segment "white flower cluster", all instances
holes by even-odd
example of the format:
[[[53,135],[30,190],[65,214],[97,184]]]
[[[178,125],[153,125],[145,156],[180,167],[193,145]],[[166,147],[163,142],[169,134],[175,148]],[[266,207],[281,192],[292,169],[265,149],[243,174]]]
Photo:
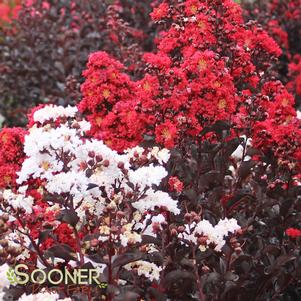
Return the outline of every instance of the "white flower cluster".
[[[140,276],[144,276],[152,281],[161,279],[160,278],[160,273],[162,270],[162,268],[157,266],[156,264],[148,262],[148,261],[139,260],[128,264],[124,266],[125,269],[130,270],[136,270],[139,277]]]
[[[165,163],[169,160],[170,156],[170,153],[168,149],[160,149],[160,148],[156,146],[151,149],[151,151],[147,154],[147,158],[149,159],[153,156],[154,157],[158,160],[159,164]],[[132,148],[125,151],[131,159],[132,158],[136,156],[134,155],[138,155],[138,157],[142,156],[145,151],[145,149],[139,146]]]
[[[150,187],[153,185],[159,185],[162,179],[167,176],[167,172],[164,167],[160,166],[155,166],[151,165],[139,168],[139,169],[134,171],[130,170],[128,175],[129,177],[130,182],[136,185],[142,189],[145,189],[146,187]]]
[[[53,120],[53,121],[60,117],[64,117],[66,118],[75,116],[77,112],[77,108],[75,107],[70,106],[66,107],[60,106],[48,105],[36,111],[33,116],[34,121],[37,122],[43,123],[46,121]]]
[[[198,224],[194,223],[190,225],[186,225],[186,231],[182,234],[182,238],[186,240],[190,241],[197,245],[198,244],[198,237],[206,237],[206,246],[202,244],[200,246],[200,250],[205,250],[207,245],[214,244],[215,246],[215,250],[220,252],[225,243],[225,237],[232,233],[232,234],[241,229],[237,222],[237,220],[233,218],[229,219],[226,218],[219,221],[217,225],[213,226],[208,220],[201,220]]]
[[[175,214],[179,214],[177,201],[172,199],[168,193],[158,190],[158,186],[167,175],[165,168],[161,165],[169,160],[170,155],[168,150],[155,147],[149,150],[139,147],[128,149],[122,156],[107,146],[101,141],[87,138],[84,132],[90,129],[90,124],[86,121],[77,121],[74,117],[78,109],[70,107],[66,108],[49,105],[34,113],[34,120],[40,123],[33,125],[25,137],[24,150],[26,158],[18,175],[17,184],[26,185],[29,180],[36,179],[43,180],[42,192],[52,195],[68,195],[81,221],[84,221],[87,211],[93,215],[100,216],[106,206],[115,209],[121,204],[125,194],[134,191],[140,195],[133,201],[132,206],[142,214],[161,207]],[[4,198],[15,208],[22,207],[26,213],[32,213],[33,199],[26,195],[27,186],[22,186],[20,193],[16,195],[11,191],[4,192]],[[122,240],[124,246],[128,242],[139,242],[142,238],[134,232],[134,224],[128,225],[128,221],[124,221],[123,226],[127,228],[123,233]],[[131,165],[143,156],[155,163],[140,167]],[[61,117],[67,117],[59,119],[60,123],[47,123],[48,120],[55,120]],[[107,239],[108,232],[99,238],[104,241]],[[114,187],[118,184],[120,192],[116,194]],[[105,189],[107,196],[102,196]]]

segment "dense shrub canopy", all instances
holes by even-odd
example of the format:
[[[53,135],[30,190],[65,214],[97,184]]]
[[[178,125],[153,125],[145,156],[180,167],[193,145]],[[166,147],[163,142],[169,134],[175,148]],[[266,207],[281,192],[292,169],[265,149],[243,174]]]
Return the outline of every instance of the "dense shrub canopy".
[[[142,67],[140,64],[142,51],[151,47],[148,29],[149,23],[150,1],[144,1],[144,4],[135,5],[134,9],[129,9],[133,4],[129,0],[119,1],[79,1],[75,0],[59,1],[40,1],[36,0],[26,5],[20,10],[18,19],[13,21],[10,27],[4,27],[0,33],[0,55],[1,77],[0,91],[1,95],[0,113],[6,117],[6,124],[24,125],[26,110],[40,103],[56,103],[61,104],[74,103],[78,98],[78,84],[81,80],[81,73],[86,63],[89,53],[99,50],[104,50],[124,62],[129,72],[134,78],[139,76]]]
[[[294,97],[279,79],[283,73],[275,67],[287,47],[269,35],[271,27],[259,21],[245,21],[242,7],[231,0],[165,0],[154,2],[155,7],[150,15],[152,19],[141,32],[134,31],[149,18],[145,16],[150,3],[133,6],[132,2],[121,1],[108,8],[111,27],[99,32],[97,27],[82,37],[76,23],[81,20],[86,24],[94,14],[79,12],[75,2],[68,2],[70,10],[59,11],[45,6],[41,11],[48,16],[42,22],[69,17],[71,29],[62,32],[63,37],[69,32],[78,44],[87,37],[103,35],[102,51],[90,53],[80,89],[82,96],[75,106],[58,106],[41,104],[33,109],[28,117],[27,130],[4,128],[0,134],[0,209],[3,213],[0,217],[0,271],[23,262],[43,269],[97,267],[101,272],[101,279],[107,283],[107,289],[88,285],[88,292],[70,292],[64,288],[52,297],[46,294],[32,295],[31,284],[14,286],[6,283],[0,297],[23,301],[73,299],[83,301],[101,297],[107,301],[132,300],[226,301],[255,300],[291,301],[300,299],[301,249],[301,122],[296,113]],[[18,36],[20,28],[13,28],[8,40]],[[56,74],[55,60],[50,70],[45,76]],[[134,41],[141,41],[136,52],[130,47]],[[60,100],[71,102],[64,94],[55,95]],[[39,10],[35,11],[33,7],[28,10],[39,18]],[[129,11],[137,13],[140,18],[129,17]],[[50,283],[46,282],[39,288],[50,288]],[[71,89],[75,94],[73,100],[80,98],[75,89]],[[19,23],[28,19],[21,14]],[[80,48],[75,48],[78,53],[86,53]],[[153,33],[155,46],[150,43]],[[289,65],[297,73],[298,67]],[[144,59],[136,65],[138,57]],[[67,40],[60,40],[64,46]],[[78,85],[76,77],[73,84]]]

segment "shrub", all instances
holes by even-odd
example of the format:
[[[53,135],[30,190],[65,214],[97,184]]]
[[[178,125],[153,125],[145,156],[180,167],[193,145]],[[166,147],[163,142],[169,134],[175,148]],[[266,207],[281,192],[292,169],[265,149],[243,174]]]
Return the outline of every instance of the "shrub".
[[[150,7],[149,1],[133,6],[130,0],[119,1],[60,1],[52,0],[50,1],[31,1],[30,5],[23,6],[19,13],[18,19],[14,21],[10,28],[3,28],[0,33],[1,99],[0,112],[6,119],[5,123],[9,125],[25,125],[26,110],[40,103],[72,104],[79,99],[78,87],[81,80],[81,73],[86,63],[89,52],[104,50],[124,62],[128,70],[134,78],[139,77],[141,70],[141,54],[144,48],[149,49],[151,44],[147,29],[149,24],[148,15]],[[127,6],[132,6],[131,12]]]
[[[214,228],[207,219],[202,219],[195,213],[192,219],[182,225],[187,228],[176,238],[177,228],[169,229],[171,220],[180,213],[178,202],[160,188],[160,183],[168,174],[163,165],[169,160],[170,154],[167,149],[151,148],[146,149],[139,147],[129,149],[121,155],[104,145],[102,141],[86,138],[85,133],[91,125],[79,117],[75,107],[64,107],[46,106],[35,111],[32,116],[32,126],[25,137],[24,150],[26,157],[20,171],[15,171],[17,175],[16,187],[2,190],[1,199],[1,210],[7,213],[1,216],[1,261],[11,265],[24,262],[31,271],[39,267],[44,269],[65,268],[70,271],[75,268],[89,267],[88,263],[101,271],[108,286],[106,292],[97,286],[89,294],[106,296],[106,300],[121,300],[130,294],[134,298],[160,293],[151,284],[159,282],[161,272],[165,266],[164,252],[168,252],[168,246],[164,246],[165,240],[164,236],[173,234],[171,245],[177,241],[183,250],[190,246],[193,250],[214,248],[219,253],[226,243],[224,238],[241,230],[235,219],[221,219]],[[20,290],[13,287],[4,293],[4,298],[11,296],[18,298],[30,289],[31,283],[27,282]],[[49,281],[41,281],[38,291],[49,286]],[[59,295],[66,297],[76,296],[66,290]],[[186,277],[191,278],[195,274],[187,273]]]
[[[178,178],[185,185],[178,199],[188,212],[212,218],[215,222],[223,216],[235,217],[245,231],[235,242],[238,246],[224,256],[216,258],[216,263],[210,256],[199,254],[197,267],[207,300],[254,298],[269,300],[281,297],[289,286],[298,287],[300,251],[294,237],[285,236],[286,228],[300,228],[300,216],[298,212],[300,196],[300,121],[295,117],[294,98],[279,81],[275,80],[273,66],[282,51],[262,28],[254,22],[243,23],[240,7],[230,1],[184,1],[180,3],[166,1],[152,13],[153,20],[160,22],[167,29],[158,37],[157,52],[143,55],[149,67],[142,81],[134,82],[124,73],[120,64],[110,59],[105,53],[97,53],[90,56],[88,68],[84,73],[86,80],[82,87],[83,99],[78,107],[92,123],[91,134],[102,139],[110,146],[120,151],[139,143],[146,145],[157,143],[174,150],[169,165],[170,176]],[[182,259],[194,259],[188,250],[180,255],[174,254],[170,269],[180,268],[181,273],[168,284],[173,288],[178,286],[182,273],[188,269]],[[165,286],[167,296],[172,298],[176,296],[185,300],[195,288],[181,286],[175,291]],[[235,159],[231,155],[238,146],[239,156]],[[104,93],[106,88],[111,93]]]

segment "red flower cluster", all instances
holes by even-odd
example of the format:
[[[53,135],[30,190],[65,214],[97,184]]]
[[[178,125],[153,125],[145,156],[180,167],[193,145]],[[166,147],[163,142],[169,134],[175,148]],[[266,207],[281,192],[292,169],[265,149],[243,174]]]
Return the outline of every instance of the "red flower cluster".
[[[265,121],[256,123],[254,128],[253,143],[254,146],[263,150],[265,154],[269,154],[276,157],[280,166],[284,165],[292,169],[293,167],[295,165],[298,171],[301,172],[301,130],[299,126],[293,123],[277,125],[276,123],[271,120],[267,120]],[[292,167],[291,163],[293,163],[294,165]]]
[[[299,54],[301,50],[299,40],[301,33],[301,0],[292,0],[288,1],[284,0],[270,0],[262,2],[257,0],[253,1],[242,0],[242,5],[244,9],[244,14],[247,19],[251,20],[256,19],[268,32],[277,42],[281,47],[283,51],[283,55],[278,66],[279,75],[283,82],[288,83],[287,88],[297,96],[297,101],[300,105],[301,95],[300,86],[298,89],[298,81],[300,82],[296,68],[296,63],[298,66]]]
[[[154,136],[156,142],[169,148],[179,144],[188,137],[198,141],[204,127],[211,125],[218,120],[224,120],[236,125],[240,130],[240,134],[252,135],[247,128],[253,128],[254,123],[259,122],[254,133],[256,140],[261,122],[267,120],[268,124],[280,125],[289,123],[295,118],[294,100],[279,81],[271,81],[267,69],[272,65],[272,60],[281,54],[281,50],[262,28],[252,23],[244,24],[240,6],[230,1],[210,1],[192,0],[180,4],[175,1],[164,1],[152,14],[153,20],[167,23],[167,30],[161,33],[157,43],[158,53],[147,53],[143,56],[148,66],[145,76],[139,81],[134,82],[123,72],[123,66],[103,52],[96,53],[90,56],[88,68],[84,73],[86,80],[82,87],[83,99],[79,106],[80,110],[85,113],[93,126],[91,134],[105,140],[109,145],[117,150],[121,150],[130,146],[139,144],[143,140],[143,135]],[[292,123],[289,128],[294,127],[296,123]]]
[[[4,188],[16,185],[15,184],[16,176],[16,172],[19,170],[24,159],[23,147],[25,131],[20,128],[3,128],[0,133],[0,187]]]
[[[289,83],[288,82],[287,87],[289,90],[294,92],[297,98],[297,99],[301,99],[301,55],[299,54],[298,54],[294,56],[289,65],[289,78],[291,79]]]
[[[9,23],[12,19],[17,17],[18,12],[21,6],[21,0],[10,1],[4,0],[3,3],[0,3],[0,26],[6,23]]]
[[[88,119],[92,124],[91,134],[100,139],[104,140],[109,146],[113,145],[115,149],[120,150],[135,145],[142,140],[141,134],[144,128],[144,124],[140,121],[140,117],[135,109],[139,106],[139,100],[135,97],[136,91],[136,86],[126,74],[122,73],[123,65],[112,58],[104,52],[98,52],[90,55],[88,63],[88,68],[83,74],[86,80],[81,89],[83,95],[83,99],[79,105],[79,110],[87,114]]]

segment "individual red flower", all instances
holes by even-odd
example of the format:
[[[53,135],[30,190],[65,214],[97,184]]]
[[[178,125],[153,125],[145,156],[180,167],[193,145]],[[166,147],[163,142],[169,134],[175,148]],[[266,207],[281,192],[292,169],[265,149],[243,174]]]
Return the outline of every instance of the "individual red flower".
[[[62,223],[54,230],[54,234],[57,236],[57,240],[61,243],[66,244],[73,248],[75,251],[76,247],[76,240],[74,236],[74,232],[72,228],[68,224],[64,223]]]
[[[14,186],[17,178],[16,171],[19,171],[20,167],[18,164],[5,164],[1,162],[1,159],[0,162],[0,188],[5,188],[10,186]]]
[[[184,187],[183,182],[182,182],[177,178],[179,177],[170,177],[168,182],[169,186],[169,188],[171,191],[182,192],[183,188]]]
[[[293,228],[288,228],[286,231],[286,235],[288,235],[290,237],[295,239],[296,238],[300,237],[301,235],[301,231],[299,229]]]
[[[156,129],[155,133],[156,135],[156,142],[157,142],[163,145],[168,148],[172,148],[175,145],[177,137],[177,129],[175,125],[169,121],[159,125]]]
[[[167,16],[169,7],[167,3],[163,3],[158,6],[158,7],[154,9],[152,13],[150,14],[153,20],[156,21],[157,21]]]

